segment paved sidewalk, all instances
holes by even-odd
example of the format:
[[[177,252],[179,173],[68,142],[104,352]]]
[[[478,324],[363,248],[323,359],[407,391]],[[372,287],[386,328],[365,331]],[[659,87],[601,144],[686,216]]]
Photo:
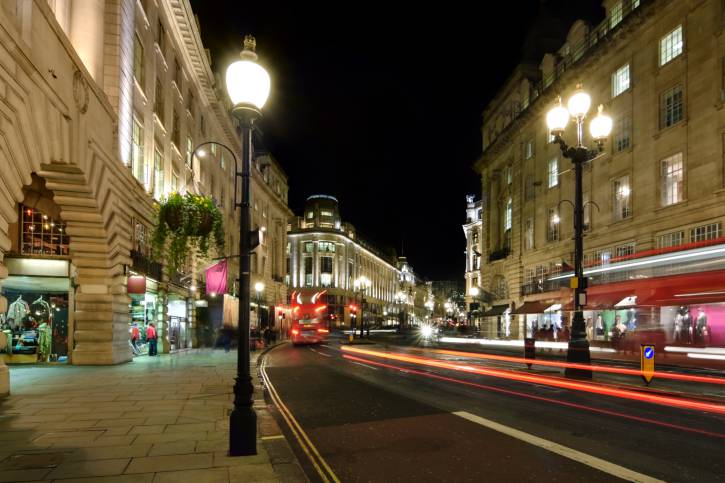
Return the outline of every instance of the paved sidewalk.
[[[258,417],[258,456],[228,457],[228,415],[233,402],[232,389],[236,368],[236,353],[201,349],[151,358],[144,356],[124,365],[90,367],[68,366],[11,367],[11,395],[0,402],[0,482],[31,481],[140,483],[163,482],[300,482],[307,481],[282,433],[268,410],[257,378],[256,362],[259,352],[251,353],[255,378],[255,405]]]

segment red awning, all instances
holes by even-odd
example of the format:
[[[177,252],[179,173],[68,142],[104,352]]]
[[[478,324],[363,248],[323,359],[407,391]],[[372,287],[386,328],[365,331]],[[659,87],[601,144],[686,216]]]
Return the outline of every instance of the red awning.
[[[519,307],[518,307],[511,312],[513,314],[543,314],[546,308],[552,304],[545,304],[539,301],[529,301],[524,303]]]

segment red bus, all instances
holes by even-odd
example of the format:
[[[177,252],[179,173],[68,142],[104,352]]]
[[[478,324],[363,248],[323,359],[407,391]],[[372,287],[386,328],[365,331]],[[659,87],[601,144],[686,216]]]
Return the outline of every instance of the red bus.
[[[292,321],[290,334],[293,345],[308,344],[314,343],[318,344],[326,341],[329,331],[327,308],[324,295],[326,290],[321,291],[293,291],[291,295],[291,313]]]

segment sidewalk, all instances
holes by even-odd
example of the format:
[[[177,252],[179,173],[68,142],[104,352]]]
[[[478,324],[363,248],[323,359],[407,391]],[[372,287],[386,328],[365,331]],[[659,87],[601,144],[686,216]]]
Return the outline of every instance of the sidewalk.
[[[256,361],[262,351],[252,352],[252,369],[255,380],[255,407],[258,418],[258,456],[228,457],[228,416],[233,400],[232,390],[236,369],[237,353],[199,349],[178,354],[136,358],[133,362],[117,366],[62,366],[10,367],[11,395],[0,402],[0,482],[33,481],[130,483],[173,482],[303,482],[307,481],[281,431],[267,408],[257,375]]]

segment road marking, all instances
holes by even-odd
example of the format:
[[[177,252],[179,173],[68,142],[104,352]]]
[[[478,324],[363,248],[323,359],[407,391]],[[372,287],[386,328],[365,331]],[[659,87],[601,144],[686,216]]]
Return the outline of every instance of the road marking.
[[[264,440],[275,440],[282,439],[286,438],[283,436],[285,435],[279,434],[278,435],[264,436],[259,439]]]
[[[378,370],[378,368],[362,363],[350,361],[350,363],[365,367],[370,369],[377,370]]]
[[[459,411],[451,413],[455,415],[488,428],[565,457],[627,481],[646,483],[664,483],[663,481],[628,469],[618,465],[553,442],[481,417],[464,411]]]
[[[260,372],[270,393],[272,400],[280,412],[280,413],[315,469],[325,483],[332,481],[334,483],[340,483],[339,479],[319,453],[309,438],[280,397],[266,372],[266,363],[267,359],[265,358],[261,366]]]
[[[310,349],[314,352],[320,355],[327,357],[332,357],[332,356],[319,351],[314,349]]]

